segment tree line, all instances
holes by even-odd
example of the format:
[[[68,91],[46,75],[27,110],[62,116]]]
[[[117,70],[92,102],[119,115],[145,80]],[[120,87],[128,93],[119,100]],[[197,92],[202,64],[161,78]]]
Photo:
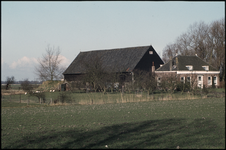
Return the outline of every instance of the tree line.
[[[174,43],[169,44],[164,48],[162,56],[162,60],[166,63],[167,62],[177,54],[185,56],[188,55],[193,55],[197,54],[200,58],[208,63],[220,71],[220,73],[221,81],[225,81],[225,18],[222,19],[214,21],[209,24],[207,24],[203,21],[197,22],[189,26],[187,32],[183,33],[178,37],[176,39]]]

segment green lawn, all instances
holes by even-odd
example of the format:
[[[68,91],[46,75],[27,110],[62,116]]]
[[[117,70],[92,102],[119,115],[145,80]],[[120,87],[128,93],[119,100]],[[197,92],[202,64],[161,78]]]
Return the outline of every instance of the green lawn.
[[[52,148],[68,148],[75,149],[92,148],[96,149],[113,148],[162,148],[167,148],[174,149],[178,146],[182,149],[200,148],[205,149],[225,148],[225,98],[206,98],[208,99],[185,100],[155,101],[144,102],[105,104],[97,105],[81,105],[53,106],[39,105],[10,107],[3,101],[1,115],[1,148]]]

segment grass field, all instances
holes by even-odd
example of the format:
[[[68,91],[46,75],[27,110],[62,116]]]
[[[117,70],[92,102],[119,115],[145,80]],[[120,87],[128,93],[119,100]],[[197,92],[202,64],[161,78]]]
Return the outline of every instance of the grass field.
[[[62,148],[81,149],[94,148],[92,149],[123,148],[167,148],[174,149],[178,146],[182,149],[200,148],[201,149],[225,149],[225,98],[208,98],[206,99],[184,100],[156,101],[127,103],[116,103],[96,105],[73,105],[73,104],[62,106],[32,105],[26,106],[26,104],[19,106],[18,103],[14,104],[7,102],[2,102],[1,121],[1,148],[9,149],[16,148]]]
[[[160,93],[155,94],[151,95],[147,95],[144,91],[142,94],[127,93],[121,94],[123,93],[109,93],[105,94],[101,93],[82,93],[62,92],[64,93],[68,96],[67,101],[68,103],[77,104],[96,104],[117,103],[122,103],[135,102],[150,101],[169,100],[174,99],[172,100],[192,99],[197,99],[201,98],[201,95],[191,95],[187,93],[181,94],[180,92],[172,94]],[[16,94],[12,95],[6,95],[2,96],[2,100],[5,101],[19,103],[21,99],[21,103],[27,103],[28,99],[29,101],[29,105],[32,104],[38,104],[40,100],[36,97],[23,94]],[[58,97],[61,92],[56,92],[52,93],[48,92],[45,92],[45,95],[46,103],[52,102],[56,99],[58,99]]]

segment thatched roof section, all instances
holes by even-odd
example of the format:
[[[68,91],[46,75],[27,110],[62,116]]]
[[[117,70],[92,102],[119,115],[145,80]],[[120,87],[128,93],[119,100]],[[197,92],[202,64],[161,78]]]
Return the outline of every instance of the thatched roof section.
[[[124,48],[105,50],[97,50],[84,52],[80,52],[79,54],[69,66],[65,71],[63,74],[76,74],[85,73],[84,64],[84,62],[88,62],[92,64],[95,59],[96,58],[100,58],[101,61],[103,65],[103,67],[106,71],[121,72],[131,72],[136,66],[140,60],[149,49],[154,50],[152,46],[143,46],[141,47],[134,47]]]
[[[172,65],[176,65],[176,68],[173,68],[172,66],[172,71],[188,71],[188,67],[187,69],[186,65],[192,65],[193,67],[193,71],[205,71],[205,69],[201,66],[209,66],[209,71],[217,71],[217,69],[207,63],[197,56],[183,56],[179,55],[172,58]],[[169,61],[161,67],[156,70],[157,71],[170,71],[170,61]],[[176,58],[178,59],[178,63],[176,63]]]

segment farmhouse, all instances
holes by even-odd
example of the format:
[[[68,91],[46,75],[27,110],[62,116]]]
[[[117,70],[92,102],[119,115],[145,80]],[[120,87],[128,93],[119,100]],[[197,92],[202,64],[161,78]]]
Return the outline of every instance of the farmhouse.
[[[94,64],[98,61],[100,61],[102,66],[103,67],[105,71],[112,72],[119,72],[124,74],[124,80],[132,80],[132,77],[134,70],[139,70],[150,71],[152,70],[152,66],[154,63],[155,68],[159,68],[160,64],[164,64],[164,63],[155,50],[152,46],[142,46],[138,47],[133,47],[123,48],[104,50],[95,50],[91,51],[81,52],[78,55],[64,72],[63,74],[66,82],[80,80],[80,77],[86,73],[86,68],[85,70],[84,64]]]
[[[165,64],[156,70],[155,72],[157,83],[160,84],[162,79],[167,77],[168,76],[175,76],[177,80],[181,80],[180,81],[185,83],[185,80],[191,83],[195,86],[196,85],[202,89],[205,84],[205,87],[210,87],[213,85],[217,87],[220,85],[219,76],[220,71],[217,71],[217,69],[213,67],[204,61],[196,55],[194,56],[186,56],[176,55],[175,57],[171,59]]]

